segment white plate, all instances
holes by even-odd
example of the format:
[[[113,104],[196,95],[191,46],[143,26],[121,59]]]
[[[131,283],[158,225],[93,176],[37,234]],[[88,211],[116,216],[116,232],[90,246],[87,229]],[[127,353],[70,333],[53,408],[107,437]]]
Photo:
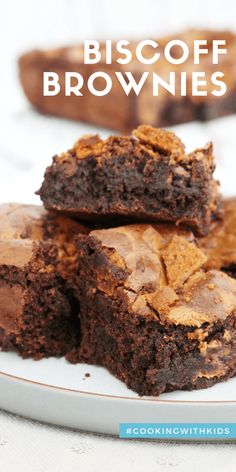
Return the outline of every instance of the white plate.
[[[0,407],[31,418],[66,426],[99,432],[117,434],[120,422],[219,422],[236,421],[236,378],[205,390],[190,392],[177,392],[162,395],[158,398],[140,398],[102,368],[83,365],[72,366],[64,360],[51,359],[38,362],[23,360],[13,353],[0,353]],[[44,116],[20,103],[18,109],[14,102],[14,111],[4,110],[4,120],[1,124],[0,147],[1,180],[0,201],[23,201],[27,203],[39,203],[39,198],[33,195],[35,190],[39,188],[46,165],[50,164],[52,155],[67,149],[83,133],[101,132],[103,138],[109,134],[108,130],[99,130],[87,125],[57,118]],[[221,180],[223,193],[228,196],[235,194],[235,182],[236,160],[229,157],[234,156],[236,115],[205,123],[187,123],[173,128],[186,144],[188,151],[210,140],[214,141],[217,160],[217,177]],[[14,144],[17,140],[17,155]],[[90,373],[91,377],[85,377],[86,372]],[[11,136],[15,137],[14,143]]]
[[[236,422],[236,378],[216,385],[208,389],[189,392],[180,391],[161,395],[159,398],[149,397],[140,397],[135,393],[127,389],[125,385],[102,368],[83,364],[72,365],[63,359],[45,359],[37,362],[30,359],[22,360],[16,353],[6,353],[0,352],[0,408],[41,421],[91,431],[118,435],[120,422],[192,422],[202,422],[217,423]]]

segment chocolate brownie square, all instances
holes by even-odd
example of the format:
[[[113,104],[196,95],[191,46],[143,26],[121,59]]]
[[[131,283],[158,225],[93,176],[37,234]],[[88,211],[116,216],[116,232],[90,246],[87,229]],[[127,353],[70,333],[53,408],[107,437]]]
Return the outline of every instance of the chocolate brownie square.
[[[79,306],[71,288],[70,280],[77,265],[75,247],[73,241],[75,235],[86,230],[83,226],[65,217],[47,213],[41,206],[10,204],[0,205],[0,345],[3,350],[13,349],[18,351],[22,357],[33,356],[36,360],[46,356],[60,356],[66,354],[78,340],[79,332],[79,325],[78,316]]]
[[[56,210],[90,222],[108,226],[117,225],[130,222],[170,221],[178,224],[187,224],[200,234],[207,234],[212,218],[216,217],[219,213],[220,201],[217,182],[213,178],[214,165],[213,151],[211,143],[188,154],[179,138],[171,132],[143,125],[136,129],[130,137],[113,137],[103,140],[96,136],[86,136],[80,139],[71,150],[58,156],[54,157],[52,165],[47,168],[42,186],[38,192],[46,208],[52,210]]]
[[[140,224],[100,230],[92,230],[89,235],[77,235],[77,243],[79,267],[76,285],[77,293],[81,303],[81,344],[68,355],[68,359],[72,362],[82,361],[103,366],[125,383],[128,387],[142,395],[158,395],[164,392],[182,389],[190,390],[209,387],[236,374],[236,280],[219,270],[205,270],[206,255],[198,248],[191,232],[177,232],[173,225],[146,225]]]

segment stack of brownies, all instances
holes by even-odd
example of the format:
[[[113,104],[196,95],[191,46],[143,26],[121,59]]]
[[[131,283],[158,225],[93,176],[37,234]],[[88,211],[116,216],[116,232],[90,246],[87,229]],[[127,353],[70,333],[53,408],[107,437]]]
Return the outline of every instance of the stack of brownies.
[[[24,357],[66,356],[69,361],[90,363],[103,366],[141,395],[155,395],[172,390],[204,388],[236,375],[236,199],[221,200],[218,183],[213,178],[214,167],[213,148],[211,143],[188,154],[180,140],[174,133],[142,125],[127,137],[113,136],[103,141],[98,135],[85,135],[67,152],[53,158],[53,164],[47,168],[39,194],[45,207],[8,204],[0,206],[0,343],[3,349],[15,349]]]

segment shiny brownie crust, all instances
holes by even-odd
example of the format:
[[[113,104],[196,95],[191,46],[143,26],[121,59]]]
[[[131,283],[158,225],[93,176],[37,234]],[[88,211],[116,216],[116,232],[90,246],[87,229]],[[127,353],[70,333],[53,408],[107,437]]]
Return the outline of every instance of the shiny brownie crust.
[[[127,227],[91,232],[89,236],[79,235],[77,239],[78,256],[80,261],[79,274],[76,284],[77,293],[81,303],[81,344],[66,357],[72,362],[83,362],[102,365],[140,395],[158,395],[164,392],[182,389],[188,390],[209,387],[236,374],[236,281],[219,271],[205,271],[203,267],[206,259],[196,246],[191,234],[176,236],[159,227],[158,232],[149,225],[132,225]],[[175,273],[174,279],[171,269],[177,248],[187,255],[180,257],[173,268]],[[230,308],[225,306],[225,299],[229,295],[233,304]],[[158,269],[159,251],[160,234],[165,238],[161,240],[160,266]],[[140,252],[136,257],[135,252],[139,244]],[[192,253],[192,265],[187,264]],[[137,238],[137,246],[133,239]],[[130,252],[132,246],[134,253]]]

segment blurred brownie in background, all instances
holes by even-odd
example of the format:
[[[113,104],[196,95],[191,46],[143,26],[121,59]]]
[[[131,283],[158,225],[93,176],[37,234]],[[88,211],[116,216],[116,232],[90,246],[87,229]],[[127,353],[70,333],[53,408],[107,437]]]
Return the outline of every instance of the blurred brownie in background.
[[[81,45],[43,51],[35,50],[22,55],[19,61],[20,77],[26,96],[35,107],[41,112],[73,119],[124,132],[129,132],[135,127],[144,122],[150,125],[160,127],[196,120],[208,120],[236,112],[236,36],[232,33],[225,31],[190,30],[179,34],[161,38],[156,40],[161,54],[160,59],[154,65],[146,65],[139,62],[135,57],[130,64],[124,65],[115,62],[116,56],[119,57],[117,51],[113,56],[114,60],[112,64],[107,64],[103,60],[97,64],[85,65],[83,57],[83,46]],[[165,44],[173,39],[179,39],[187,43],[191,51],[195,39],[206,39],[210,50],[208,55],[201,55],[199,65],[194,65],[192,54],[185,63],[178,65],[169,64],[162,54]],[[160,86],[159,96],[153,96],[152,72],[156,73],[168,82],[169,71],[174,71],[179,79],[181,71],[186,71],[187,77],[187,95],[180,97],[178,92],[174,96]],[[98,71],[106,72],[111,77],[113,84],[112,90],[106,95],[101,97],[92,95],[87,87],[88,76]],[[131,71],[135,79],[139,81],[143,72],[147,70],[151,73],[138,96],[133,91],[127,96],[118,81],[115,72],[125,73],[127,71]],[[84,77],[83,96],[65,96],[65,72],[78,72]],[[57,96],[43,96],[43,72],[56,72],[59,76],[61,90]],[[207,88],[207,96],[192,96],[191,81],[192,72],[201,71],[206,72]],[[211,94],[212,86],[210,80],[211,74],[219,70],[225,75],[223,79],[227,86],[227,92],[221,96],[215,96]],[[226,39],[227,55],[221,55],[219,65],[212,65],[212,54],[211,47],[213,39]],[[96,85],[99,90],[104,88],[104,78],[97,78]],[[143,54],[148,56],[153,55],[153,48],[146,47]],[[130,45],[131,51],[135,51],[137,43],[131,41]],[[176,51],[176,57],[179,57],[180,51],[177,46]]]

